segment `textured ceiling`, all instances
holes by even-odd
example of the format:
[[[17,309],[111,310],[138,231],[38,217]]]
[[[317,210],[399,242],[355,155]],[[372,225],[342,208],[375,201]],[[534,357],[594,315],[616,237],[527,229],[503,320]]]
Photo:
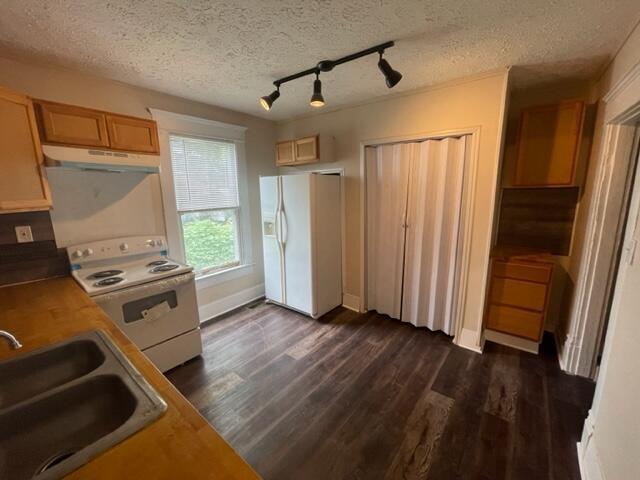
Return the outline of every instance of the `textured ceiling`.
[[[268,114],[259,107],[257,97],[271,92],[274,79],[311,67],[322,58],[335,58],[392,39],[397,43],[386,55],[392,66],[405,76],[393,90],[388,90],[377,68],[375,55],[339,67],[321,76],[327,106],[348,105],[387,94],[413,89],[511,65],[521,66],[516,77],[521,86],[567,78],[587,78],[599,73],[633,27],[640,13],[638,0],[399,0],[395,1],[273,0],[182,1],[150,0],[123,1],[3,0],[0,4],[0,55],[57,65],[241,111],[279,120],[310,112],[311,76],[282,86],[282,95]]]

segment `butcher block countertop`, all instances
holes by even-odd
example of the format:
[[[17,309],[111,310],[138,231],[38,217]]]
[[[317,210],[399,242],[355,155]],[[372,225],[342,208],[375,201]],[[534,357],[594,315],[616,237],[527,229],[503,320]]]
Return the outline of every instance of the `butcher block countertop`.
[[[129,359],[167,403],[168,407],[164,415],[137,433],[108,450],[65,478],[74,479],[255,479],[260,478],[252,469],[224,440],[85,293],[70,277],[65,277],[0,288],[0,328],[12,332],[24,346],[21,350],[11,351],[4,342],[0,342],[0,360],[60,341],[86,331],[100,329],[106,331]]]

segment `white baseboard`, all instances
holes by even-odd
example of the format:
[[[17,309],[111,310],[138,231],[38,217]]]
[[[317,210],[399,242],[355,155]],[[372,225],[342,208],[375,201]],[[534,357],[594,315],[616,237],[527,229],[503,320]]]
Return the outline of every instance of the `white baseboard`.
[[[204,305],[199,305],[199,317],[201,323],[216,317],[248,303],[263,297],[265,292],[263,283],[235,293]]]
[[[343,301],[342,306],[348,309],[356,312],[360,312],[360,297],[351,294],[343,293]]]
[[[483,349],[483,341],[479,346],[477,343],[477,331],[470,329],[462,328],[459,335],[455,337],[453,343],[461,347],[481,354]]]
[[[539,346],[538,342],[528,340],[488,329],[485,329],[484,334],[484,338],[487,340],[534,354],[538,354],[539,350]]]
[[[594,427],[592,419],[592,413],[590,410],[589,415],[585,421],[581,441],[577,445],[578,457],[580,472],[582,480],[606,480],[602,471],[598,455],[594,435]]]

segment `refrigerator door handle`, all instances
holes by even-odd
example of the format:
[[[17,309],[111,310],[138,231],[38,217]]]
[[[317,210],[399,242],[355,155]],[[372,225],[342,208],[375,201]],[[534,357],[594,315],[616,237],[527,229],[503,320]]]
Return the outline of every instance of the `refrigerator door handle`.
[[[286,214],[284,210],[280,210],[281,220],[280,222],[282,230],[282,238],[281,240],[282,244],[286,244],[288,232],[288,226],[287,221]]]
[[[276,210],[274,217],[275,217],[274,225],[276,242],[280,245],[282,243],[280,237],[280,211],[279,206]]]

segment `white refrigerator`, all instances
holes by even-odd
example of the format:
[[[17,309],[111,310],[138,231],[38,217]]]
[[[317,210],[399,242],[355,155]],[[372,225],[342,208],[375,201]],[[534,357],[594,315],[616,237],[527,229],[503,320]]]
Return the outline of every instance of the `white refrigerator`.
[[[265,295],[267,300],[290,308],[316,318],[342,304],[340,176],[308,173],[301,174],[265,177],[260,177],[260,187],[265,277]]]

